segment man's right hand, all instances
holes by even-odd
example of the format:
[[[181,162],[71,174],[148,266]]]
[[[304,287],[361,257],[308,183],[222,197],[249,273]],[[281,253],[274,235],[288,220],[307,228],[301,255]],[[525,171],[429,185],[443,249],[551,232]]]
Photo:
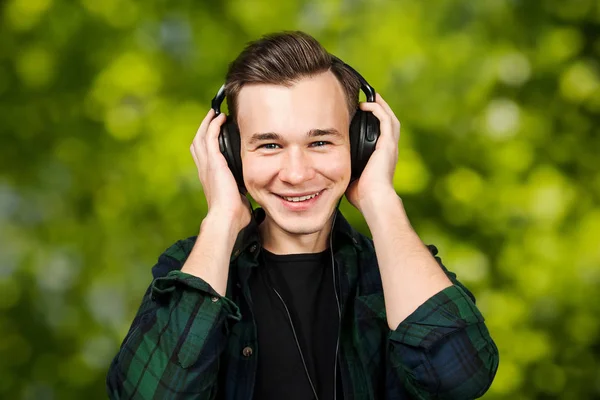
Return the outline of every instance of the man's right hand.
[[[215,216],[224,223],[234,224],[238,232],[250,223],[250,209],[248,200],[240,193],[234,177],[228,166],[227,161],[221,153],[219,148],[218,139],[221,127],[227,118],[223,113],[214,118],[215,112],[211,108],[197,131],[190,148],[191,153],[197,166],[199,178],[208,204],[208,216]]]

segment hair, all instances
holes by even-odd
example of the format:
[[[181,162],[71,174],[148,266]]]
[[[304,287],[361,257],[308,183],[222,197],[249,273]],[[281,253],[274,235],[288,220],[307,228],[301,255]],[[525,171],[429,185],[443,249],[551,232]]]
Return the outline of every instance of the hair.
[[[344,91],[350,116],[354,115],[358,105],[360,82],[357,76],[346,67],[344,63],[329,53],[315,38],[301,31],[284,31],[266,35],[255,41],[249,43],[234,61],[230,63],[225,82],[225,91],[230,118],[237,122],[237,101],[240,90],[247,84],[274,84],[290,87],[302,78],[311,77],[330,70],[339,81]]]

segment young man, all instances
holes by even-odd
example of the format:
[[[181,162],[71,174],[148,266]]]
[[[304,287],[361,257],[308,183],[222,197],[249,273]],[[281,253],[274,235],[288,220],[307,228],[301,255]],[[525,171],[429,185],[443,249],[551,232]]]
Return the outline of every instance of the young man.
[[[153,269],[153,279],[131,328],[109,370],[107,385],[111,399],[467,399],[480,397],[491,384],[498,365],[498,353],[470,292],[442,265],[434,246],[426,247],[413,230],[392,184],[397,159],[400,122],[380,95],[374,101],[357,104],[361,81],[350,68],[326,52],[314,38],[300,32],[283,32],[252,42],[230,66],[225,85],[230,114],[228,118],[211,109],[201,124],[191,147],[208,205],[208,213],[201,224],[199,235],[176,243],[162,255]],[[352,181],[351,124],[357,108],[378,118],[380,135],[375,148],[359,177]],[[357,233],[336,209],[343,194],[364,216],[374,240]],[[237,180],[220,142],[225,135],[238,135],[243,181]],[[253,212],[241,191],[247,191],[262,208]]]

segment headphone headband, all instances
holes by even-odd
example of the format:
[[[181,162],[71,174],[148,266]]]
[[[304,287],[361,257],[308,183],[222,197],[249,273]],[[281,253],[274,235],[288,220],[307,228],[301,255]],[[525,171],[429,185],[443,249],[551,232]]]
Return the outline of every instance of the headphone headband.
[[[211,102],[211,107],[215,112],[215,116],[217,116],[221,113],[220,108],[220,107],[222,103],[225,98],[225,84],[223,84]]]
[[[361,89],[366,96],[367,102],[375,102],[375,91],[373,88],[360,73],[337,57],[333,55],[331,55],[333,61],[341,63],[343,66],[349,70],[358,78],[361,85]],[[211,107],[215,112],[215,116],[218,116],[221,112],[220,107],[225,98],[225,84],[223,84],[211,102]]]
[[[348,64],[344,62],[336,56],[331,55],[332,59],[340,63],[349,70],[358,78],[361,85],[361,89],[366,96],[367,102],[375,102],[375,91],[361,74]]]

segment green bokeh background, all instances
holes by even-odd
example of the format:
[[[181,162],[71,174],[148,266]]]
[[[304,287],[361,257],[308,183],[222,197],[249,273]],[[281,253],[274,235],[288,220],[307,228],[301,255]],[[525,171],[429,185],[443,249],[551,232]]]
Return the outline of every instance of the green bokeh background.
[[[151,277],[150,269],[161,252],[176,240],[196,234],[207,208],[188,147],[230,62],[248,41],[270,31],[300,29],[317,37],[327,49],[358,69],[392,106],[403,125],[395,185],[422,240],[437,245],[445,263],[474,293],[500,351],[500,369],[485,399],[600,399],[600,173],[600,140],[598,130],[600,103],[600,2],[592,0],[441,0],[437,1],[329,0],[258,1],[4,0],[0,8],[0,399],[103,399],[105,372],[128,328]],[[342,209],[355,225],[367,233],[363,218],[345,202]]]

